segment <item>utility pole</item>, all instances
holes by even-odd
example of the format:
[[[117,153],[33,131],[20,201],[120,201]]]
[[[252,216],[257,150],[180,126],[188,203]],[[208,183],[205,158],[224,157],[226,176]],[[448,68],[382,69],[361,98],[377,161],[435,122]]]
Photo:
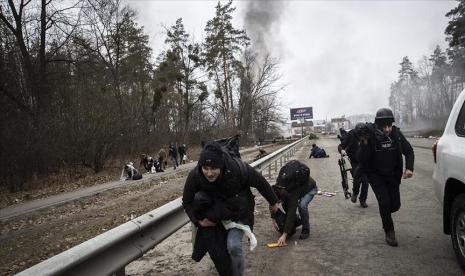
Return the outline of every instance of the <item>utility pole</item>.
[[[303,119],[299,119],[301,123],[301,138],[303,138],[303,125],[305,121],[305,119],[301,118]]]

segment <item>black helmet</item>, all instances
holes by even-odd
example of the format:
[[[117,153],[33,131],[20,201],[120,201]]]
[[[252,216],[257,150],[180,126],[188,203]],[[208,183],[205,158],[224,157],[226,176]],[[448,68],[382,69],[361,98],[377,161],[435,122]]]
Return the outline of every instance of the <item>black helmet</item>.
[[[375,123],[378,124],[387,123],[391,123],[395,121],[393,113],[391,109],[387,108],[381,108],[377,110],[375,119]]]
[[[366,126],[366,124],[362,122],[360,122],[355,125],[355,129],[359,131],[360,130],[365,126]]]

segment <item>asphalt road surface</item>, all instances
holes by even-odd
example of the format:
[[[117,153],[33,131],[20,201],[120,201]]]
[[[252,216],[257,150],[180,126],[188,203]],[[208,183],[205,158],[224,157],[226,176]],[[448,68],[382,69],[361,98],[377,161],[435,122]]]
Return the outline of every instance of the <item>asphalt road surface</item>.
[[[403,180],[400,188],[402,207],[393,216],[399,247],[390,247],[385,242],[376,199],[370,187],[367,202],[369,207],[364,209],[348,200],[344,199],[340,183],[341,179],[337,162],[339,156],[336,149],[339,140],[328,138],[314,141],[320,146],[325,148],[330,157],[322,159],[308,159],[309,143],[296,154],[295,158],[305,162],[310,168],[320,190],[337,193],[333,198],[317,194],[309,206],[311,229],[310,239],[298,240],[299,228],[296,237],[291,238],[287,247],[268,249],[265,244],[277,241],[279,236],[271,227],[267,204],[261,196],[257,196],[255,232],[258,240],[258,245],[254,252],[247,252],[246,263],[247,275],[460,275],[464,274],[456,263],[449,236],[444,235],[442,231],[442,209],[433,191],[432,175],[433,167],[431,150],[427,147],[415,147],[415,165],[414,178],[407,180]],[[127,275],[217,275],[208,255],[198,264],[190,259],[191,250],[189,226],[186,226],[144,256],[127,267]],[[277,174],[273,174],[269,182],[274,182]]]

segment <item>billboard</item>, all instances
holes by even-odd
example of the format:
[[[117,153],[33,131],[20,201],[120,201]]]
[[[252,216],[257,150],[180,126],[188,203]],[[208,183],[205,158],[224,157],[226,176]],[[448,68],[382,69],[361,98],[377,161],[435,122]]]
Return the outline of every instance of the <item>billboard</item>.
[[[290,110],[291,120],[306,119],[313,119],[313,111],[312,107],[304,107],[300,108],[291,108]]]

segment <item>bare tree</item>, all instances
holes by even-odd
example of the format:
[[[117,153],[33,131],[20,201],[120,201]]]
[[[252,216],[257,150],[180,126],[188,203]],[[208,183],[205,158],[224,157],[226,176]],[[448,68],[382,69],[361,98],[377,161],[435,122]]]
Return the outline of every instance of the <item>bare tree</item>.
[[[250,50],[246,50],[244,54],[243,68],[240,74],[241,84],[240,88],[239,109],[238,115],[239,127],[243,133],[252,133],[259,137],[264,137],[265,133],[272,122],[278,120],[279,114],[276,98],[279,92],[283,90],[284,86],[278,84],[281,77],[279,73],[279,64],[277,60],[273,58],[268,54],[265,55],[262,61],[258,60],[257,55]],[[254,128],[260,129],[255,132]],[[256,115],[260,118],[255,118]]]

